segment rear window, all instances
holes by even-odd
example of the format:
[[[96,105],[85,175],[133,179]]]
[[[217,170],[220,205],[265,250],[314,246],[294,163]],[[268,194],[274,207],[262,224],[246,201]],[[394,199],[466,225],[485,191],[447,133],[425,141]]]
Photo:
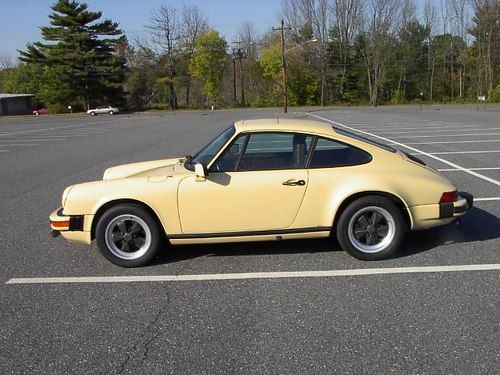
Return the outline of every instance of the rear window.
[[[344,136],[345,136],[358,140],[383,149],[390,152],[395,153],[397,152],[396,148],[390,146],[359,135],[345,130],[334,127],[332,127],[335,132]]]

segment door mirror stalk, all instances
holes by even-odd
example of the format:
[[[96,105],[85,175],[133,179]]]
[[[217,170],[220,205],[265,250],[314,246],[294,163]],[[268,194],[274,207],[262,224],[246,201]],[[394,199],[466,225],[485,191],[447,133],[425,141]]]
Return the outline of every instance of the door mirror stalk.
[[[196,178],[197,183],[198,182],[202,182],[206,180],[208,174],[204,165],[200,163],[196,163],[194,166]]]

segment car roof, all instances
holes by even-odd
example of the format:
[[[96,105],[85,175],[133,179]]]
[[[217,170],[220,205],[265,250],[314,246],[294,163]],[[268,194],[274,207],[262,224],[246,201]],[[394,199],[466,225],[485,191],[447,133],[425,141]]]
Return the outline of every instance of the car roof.
[[[268,118],[266,119],[254,119],[237,121],[234,125],[238,133],[246,131],[288,131],[329,135],[333,135],[335,134],[330,123],[313,120],[286,118]]]

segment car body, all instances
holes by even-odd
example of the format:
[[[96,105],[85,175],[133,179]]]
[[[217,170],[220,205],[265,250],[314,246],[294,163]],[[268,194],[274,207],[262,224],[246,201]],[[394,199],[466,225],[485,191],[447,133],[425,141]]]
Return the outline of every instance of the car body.
[[[87,112],[87,114],[92,115],[104,114],[108,114],[113,115],[119,112],[118,108],[110,106],[100,106],[94,109],[89,109]]]
[[[153,258],[164,236],[173,244],[182,244],[320,238],[336,234],[343,248],[360,259],[380,259],[391,255],[399,246],[406,230],[419,230],[449,223],[461,216],[472,207],[472,195],[458,192],[454,184],[416,158],[392,148],[333,127],[325,122],[294,119],[261,119],[236,122],[193,157],[165,159],[111,167],[105,171],[102,180],[69,186],[63,193],[62,206],[49,216],[54,235],[62,234],[67,240],[88,244],[95,238],[100,250],[107,259],[118,265],[128,267],[142,265]]]
[[[39,115],[44,115],[48,114],[48,110],[45,108],[40,108],[35,110],[34,109],[33,114],[38,116]]]

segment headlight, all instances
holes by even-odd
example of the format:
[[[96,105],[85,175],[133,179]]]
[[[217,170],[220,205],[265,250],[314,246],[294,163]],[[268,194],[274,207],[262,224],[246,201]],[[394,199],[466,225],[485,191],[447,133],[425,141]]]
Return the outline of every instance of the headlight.
[[[66,200],[70,191],[73,186],[70,186],[66,188],[63,193],[62,198],[62,202],[61,202],[63,207],[65,206]]]

